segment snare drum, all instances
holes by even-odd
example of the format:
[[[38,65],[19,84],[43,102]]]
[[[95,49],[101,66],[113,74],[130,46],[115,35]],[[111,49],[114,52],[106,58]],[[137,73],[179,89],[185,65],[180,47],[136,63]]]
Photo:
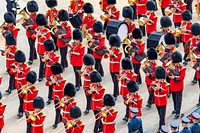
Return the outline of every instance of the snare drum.
[[[112,34],[117,34],[120,38],[122,42],[127,36],[128,32],[128,26],[126,22],[118,20],[111,20],[109,24],[107,25],[106,32],[106,36],[107,40],[109,40],[109,36]]]
[[[80,15],[78,13],[76,14],[72,17],[69,18],[69,20],[71,24],[74,28],[79,28],[79,27],[82,23],[82,19]]]

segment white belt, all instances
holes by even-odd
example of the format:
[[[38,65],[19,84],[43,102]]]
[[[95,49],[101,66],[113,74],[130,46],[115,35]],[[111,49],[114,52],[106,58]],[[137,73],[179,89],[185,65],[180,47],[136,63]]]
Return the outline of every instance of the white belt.
[[[115,124],[115,121],[111,122],[106,122],[102,121],[103,124]]]
[[[102,101],[102,99],[94,99],[92,98],[93,101]]]
[[[119,63],[121,62],[117,62],[111,61],[109,62],[115,64]]]
[[[52,67],[50,65],[46,65],[46,67]]]
[[[61,111],[65,114],[70,114],[70,112],[65,111]]]
[[[53,89],[54,92],[59,92],[63,90],[57,90]]]
[[[15,77],[16,80],[24,80],[25,78],[26,77],[22,78],[19,78]]]
[[[42,124],[36,125],[34,124],[30,124],[34,127],[40,127],[44,125]]]
[[[183,15],[180,13],[174,13],[174,15]]]
[[[137,6],[143,6],[147,4],[145,4],[137,4]]]
[[[154,94],[154,96],[159,97],[165,97],[166,95],[167,94],[162,95],[158,95]]]
[[[25,103],[32,103],[34,101],[32,100],[24,100]]]
[[[3,118],[5,116],[0,116],[0,118]]]
[[[39,45],[43,45],[45,43],[39,42],[38,43]]]
[[[16,60],[13,58],[14,59],[7,58],[5,59],[8,60]]]
[[[84,79],[84,81],[88,81],[88,82],[92,80],[86,79]]]
[[[128,87],[125,85],[121,85],[121,87],[126,87],[124,88]]]

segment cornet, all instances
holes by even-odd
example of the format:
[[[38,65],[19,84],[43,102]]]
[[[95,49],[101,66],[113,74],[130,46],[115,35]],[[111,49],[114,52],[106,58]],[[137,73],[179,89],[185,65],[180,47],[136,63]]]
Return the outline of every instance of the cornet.
[[[117,76],[119,81],[124,80],[126,79],[127,75],[127,73],[125,72],[123,74],[119,74],[115,75]]]
[[[52,61],[53,61],[50,57],[50,53],[48,53],[46,54],[41,56],[41,61],[44,62],[49,61],[47,60]]]
[[[93,92],[100,93],[98,91],[100,90],[95,86],[97,85],[91,84],[90,83],[90,87],[89,87],[87,92],[89,93],[87,94],[92,94]]]
[[[60,83],[62,82],[56,78],[58,77],[51,76],[50,79],[50,81],[48,81],[49,85],[56,85],[60,86],[59,82]]]

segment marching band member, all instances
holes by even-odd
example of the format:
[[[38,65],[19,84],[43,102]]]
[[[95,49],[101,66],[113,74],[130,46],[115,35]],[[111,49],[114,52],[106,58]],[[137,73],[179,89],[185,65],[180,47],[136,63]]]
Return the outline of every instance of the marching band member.
[[[47,84],[52,85],[52,90],[53,88],[52,95],[52,99],[54,100],[55,112],[56,112],[55,121],[53,127],[53,128],[57,128],[58,124],[58,123],[62,121],[62,116],[60,112],[60,109],[58,108],[60,100],[64,97],[64,88],[66,81],[61,75],[62,71],[63,73],[63,69],[61,65],[62,64],[60,64],[56,62],[54,62],[51,66],[51,71],[53,75],[52,75],[50,79],[52,80]]]
[[[177,121],[171,121],[170,124],[171,132],[174,133],[179,133],[179,131],[178,131],[179,129],[179,125]]]
[[[82,133],[84,129],[85,125],[81,120],[81,118],[80,120],[82,114],[80,108],[77,106],[75,106],[71,108],[70,111],[70,117],[73,119],[71,120],[65,125],[65,129],[66,133]]]
[[[43,113],[43,112],[42,108],[43,109],[45,105],[44,100],[42,97],[38,96],[34,98],[33,103],[34,111],[28,115],[28,118],[31,123],[31,133],[44,133],[43,124],[46,117]]]
[[[141,18],[144,13],[145,15],[147,11],[146,7],[147,8],[146,6],[147,0],[137,0],[136,8],[137,16],[138,14],[138,19],[140,19],[140,16]],[[142,32],[142,35],[145,36],[146,35],[145,30],[145,26],[139,26],[139,28]]]
[[[85,48],[82,44],[82,34],[80,30],[78,29],[74,29],[73,34],[73,39],[74,41],[72,45],[74,46],[71,47],[70,54],[70,63],[73,67],[74,72],[75,76],[75,84],[77,92],[79,89],[80,91],[80,86],[82,86],[81,79],[81,78],[78,72],[77,71],[77,70],[81,70],[83,63],[83,58],[85,50]]]
[[[174,111],[173,109],[172,114],[175,114],[174,118],[176,119],[180,117],[180,113],[182,100],[182,94],[184,87],[184,81],[186,72],[186,68],[185,68],[180,64],[182,61],[182,57],[181,53],[177,52],[173,52],[175,53],[172,53],[172,64],[169,64],[169,65],[166,70],[167,74],[170,79],[170,91],[172,92],[172,96],[174,104]],[[172,67],[174,68],[171,68]]]
[[[138,109],[136,108],[130,108],[131,113],[131,117],[132,117],[128,123],[128,133],[139,132],[139,133],[143,133],[142,119],[139,117],[137,117]]]
[[[35,44],[36,37],[34,37],[32,32],[29,31],[33,31],[37,28],[36,17],[37,13],[39,9],[38,5],[36,1],[29,1],[27,4],[27,8],[29,13],[30,13],[29,15],[31,19],[32,19],[34,23],[33,25],[29,25],[25,27],[26,29],[26,36],[27,36],[30,49],[29,55],[29,59],[28,64],[30,65],[32,64],[34,59],[37,59],[37,55],[36,51]]]
[[[0,103],[0,117],[1,115],[0,122],[0,133],[1,133],[4,126],[4,115],[3,115],[5,111],[5,109],[7,105],[6,105],[1,102]]]
[[[47,26],[47,22],[48,24],[46,17],[42,14],[38,14],[36,17],[36,22],[38,26],[38,28],[36,28],[36,32],[38,32],[34,35],[33,36],[37,37],[38,43],[37,47],[37,51],[40,57],[39,75],[39,77],[38,81],[41,82],[43,80],[44,70],[45,63],[43,62],[42,61],[42,56],[43,56],[45,52],[44,41],[50,39],[51,33],[50,35],[50,31],[44,26]]]
[[[120,69],[120,62],[122,57],[122,53],[119,48],[120,48],[121,42],[121,41],[120,37],[116,34],[112,34],[111,36],[110,34],[109,41],[109,46],[110,44],[111,48],[109,48],[109,53],[108,53],[103,57],[108,58],[109,56],[110,60],[109,65],[110,72],[114,86],[113,93],[113,95],[116,101],[118,94],[119,96],[119,87],[117,79],[117,75],[119,75]]]
[[[15,87],[15,81],[14,74],[11,74],[11,66],[14,62],[15,64],[15,53],[17,50],[16,44],[16,40],[13,35],[13,33],[12,35],[11,33],[7,35],[6,38],[6,44],[5,51],[3,51],[1,52],[2,56],[6,56],[6,68],[9,75],[10,76],[8,89],[5,91],[9,94],[11,93],[11,89],[12,91]]]
[[[108,24],[109,24],[110,20],[118,20],[120,16],[120,11],[116,8],[115,4],[116,6],[116,0],[107,0],[107,6],[105,11],[104,12],[108,17],[106,21],[105,19],[103,30],[105,31]]]
[[[46,15],[45,15],[48,22],[48,25],[50,29],[53,27],[55,27],[58,19],[58,14],[59,12],[56,8],[57,4],[57,0],[45,0],[46,4],[50,9],[46,11]],[[57,39],[52,33],[51,36],[53,39],[56,46],[56,50],[57,48]]]
[[[146,28],[147,36],[149,36],[152,32],[157,31],[157,23],[158,17],[155,12],[156,8],[156,3],[153,1],[149,1],[146,3],[147,9],[147,14],[146,12],[147,17],[147,21]]]
[[[168,99],[167,95],[169,92],[169,84],[165,81],[166,77],[166,73],[165,69],[161,66],[158,66],[155,71],[155,73],[156,81],[153,81],[151,85],[150,86],[151,89],[154,90],[154,102],[156,106],[159,116],[159,130],[160,130],[162,125],[165,125],[166,108],[167,104],[167,97]]]
[[[200,24],[198,23],[193,23],[191,27],[192,36],[194,36],[189,40],[191,40],[190,45],[191,49],[195,49],[196,48],[198,43],[200,40],[200,32],[199,27],[200,29]],[[197,79],[196,72],[192,81],[191,80],[192,84],[196,84],[197,83]]]
[[[84,77],[84,81],[83,88],[84,89],[87,103],[86,106],[86,110],[84,112],[85,116],[86,115],[88,114],[90,109],[91,109],[91,95],[92,94],[88,93],[88,89],[90,85],[91,82],[90,77],[90,73],[94,71],[95,71],[94,65],[95,63],[94,57],[90,54],[85,54],[83,58],[83,61],[85,66],[82,70],[80,74],[80,75]]]
[[[200,126],[199,121],[200,117],[199,113],[195,112],[193,112],[192,115],[192,121],[193,123],[191,127],[190,128],[192,133],[196,133],[200,132]]]
[[[171,32],[170,26],[171,27],[172,26],[172,22],[170,18],[167,16],[163,16],[162,18],[161,16],[160,23],[161,27],[160,32],[167,33]]]
[[[140,84],[142,83],[142,81],[140,73],[140,69],[141,63],[134,58],[135,56],[136,55],[144,52],[145,46],[145,42],[142,41],[142,33],[140,29],[136,28],[132,31],[132,35],[133,39],[131,43],[132,46],[138,47],[139,48],[135,51],[137,52],[132,52],[131,55],[131,60],[133,65],[134,71],[137,75],[137,83]]]
[[[70,0],[70,4],[68,8],[69,16],[71,17],[76,14],[78,13],[81,17],[82,19],[83,17],[83,10],[84,0]]]
[[[165,7],[166,9],[169,5],[169,3],[170,5],[172,0],[159,0],[158,3],[161,8],[162,14],[163,16],[167,15],[165,13]]]
[[[128,109],[126,111],[126,115],[124,116],[128,116],[127,117],[126,121],[124,118],[123,121],[124,119],[127,123],[128,121],[128,119],[131,118],[130,109],[131,108],[133,107],[138,109],[137,117],[138,116],[142,116],[142,103],[143,99],[138,92],[139,88],[137,83],[133,80],[131,80],[127,83],[127,87],[129,91],[129,92],[126,97],[124,101],[124,103],[127,107]]]
[[[128,6],[124,6],[126,7],[123,7],[122,15],[124,18],[124,22],[126,22],[128,26],[128,34],[126,39],[124,40],[122,40],[124,54],[126,58],[127,56],[129,59],[129,57],[128,53],[125,52],[125,48],[128,44],[129,46],[129,40],[131,40],[130,37],[131,39],[133,29],[137,28],[136,27],[135,23],[132,21],[130,20],[132,20],[135,13],[134,12],[132,8]]]
[[[99,1],[100,9],[103,11],[105,11],[108,5],[107,2],[107,0],[101,0]]]
[[[189,10],[186,10],[182,12],[182,16],[183,20],[181,23],[180,29],[181,28],[183,33],[182,34],[182,38],[181,36],[184,48],[184,58],[183,56],[184,63],[182,64],[187,65],[187,63],[186,59],[190,51],[189,47],[190,48],[191,47],[186,46],[188,47],[185,46],[189,39],[192,38],[191,29],[192,23],[191,19],[192,21],[192,15]]]
[[[30,67],[26,64],[25,65],[26,58],[25,54],[20,50],[19,50],[15,52],[15,63],[11,65],[11,69],[10,73],[13,74],[14,74],[15,80],[15,88],[16,88],[18,93],[18,97],[20,102],[18,110],[18,115],[20,119],[23,115],[23,95],[21,93],[21,87],[25,85],[27,83],[26,78],[27,73],[30,71]]]
[[[136,1],[132,0],[128,0],[128,2],[133,11],[133,13],[134,13],[132,17],[134,17],[131,19],[135,20],[133,19],[137,19],[136,5],[137,1],[137,0]]]
[[[105,89],[101,84],[102,79],[100,74],[98,73],[100,72],[94,71],[90,73],[90,78],[91,82],[88,92],[92,95],[92,99],[91,106],[95,116],[96,122],[95,120],[95,125],[93,131],[95,133],[101,132],[103,131],[102,126],[102,121],[98,119],[98,114],[100,113],[101,109],[103,106],[103,96],[105,92]]]
[[[190,119],[186,118],[187,117],[182,117],[181,119],[182,127],[182,131],[181,129],[180,133],[192,133],[190,127],[189,129],[189,125]]]
[[[54,62],[58,62],[59,58],[59,57],[55,52],[56,47],[53,41],[51,40],[45,40],[44,42],[44,46],[46,51],[43,56],[42,58],[42,62],[46,63],[45,64],[45,75],[47,80],[48,81],[46,82],[51,81],[51,76],[53,75],[51,71],[51,66]],[[48,101],[46,102],[48,106],[51,103],[52,99],[52,85],[49,85],[48,96]]]
[[[150,66],[151,66],[151,71],[147,70],[144,70],[145,73],[146,71],[145,75],[146,73],[145,79],[145,83],[146,83],[149,94],[149,95],[146,107],[149,108],[151,108],[151,106],[154,102],[154,89],[153,91],[150,87],[152,82],[154,82],[156,80],[155,76],[155,72],[157,65],[156,61],[157,59],[157,51],[153,48],[149,48],[147,51],[147,60],[148,58],[147,62],[143,63]],[[147,69],[149,69],[148,67]]]
[[[69,121],[73,119],[70,116],[70,110],[74,105],[75,107],[77,103],[74,98],[76,94],[76,90],[75,86],[71,83],[67,83],[65,86],[64,91],[64,96],[61,100],[59,105],[59,109],[63,109],[62,113],[62,117],[64,125]]]
[[[34,85],[37,80],[37,75],[35,71],[29,71],[26,77],[27,84],[23,86],[22,87],[21,94],[22,92],[24,102],[23,107],[27,120],[26,123],[27,121],[27,128],[26,133],[31,133],[31,122],[29,118],[28,119],[28,114],[29,114],[34,111],[33,102],[34,98],[38,95],[38,89],[34,86],[36,85]]]
[[[9,12],[6,12],[4,15],[4,20],[6,24],[4,25],[3,29],[0,30],[2,30],[2,34],[4,37],[9,33],[11,32],[17,41],[18,32],[19,30],[14,24],[16,23],[15,16],[14,17],[13,13]]]
[[[88,34],[94,35],[92,34],[94,34],[93,27],[94,22],[95,22],[97,21],[92,14],[93,13],[94,13],[93,5],[90,3],[85,3],[83,6],[84,13],[88,14],[83,17],[83,21],[80,27],[81,27],[82,31],[83,37],[89,39],[85,36]],[[86,52],[92,54],[92,52],[88,47],[88,52]],[[88,42],[89,44],[89,41]]]
[[[101,121],[102,119],[103,127],[103,133],[113,133],[117,130],[115,130],[116,123],[116,119],[118,112],[117,110],[113,109],[113,106],[115,106],[115,101],[114,97],[110,94],[105,94],[103,98],[103,103],[104,107],[101,109],[101,113],[99,114]]]
[[[101,34],[103,31],[103,26],[101,22],[100,21],[96,21],[95,23],[94,21],[93,28],[94,33],[93,38],[94,40],[99,41],[99,43],[95,48],[91,49],[93,52],[93,54],[92,54],[95,60],[95,69],[100,73],[102,77],[104,76],[104,72],[103,67],[101,63],[102,57],[104,57],[99,55],[95,52],[97,51],[104,47],[105,45],[105,37]],[[88,44],[91,45],[91,44],[92,43]]]
[[[67,38],[71,38],[72,36],[71,27],[67,22],[69,19],[68,13],[67,11],[62,9],[62,10],[59,11],[58,15],[59,21],[61,25],[66,31],[66,33],[61,35],[58,35],[57,41],[57,45],[60,50],[61,60],[61,64],[63,68],[63,71],[65,67],[68,67],[67,54],[69,42],[66,43],[62,42],[62,39]]]

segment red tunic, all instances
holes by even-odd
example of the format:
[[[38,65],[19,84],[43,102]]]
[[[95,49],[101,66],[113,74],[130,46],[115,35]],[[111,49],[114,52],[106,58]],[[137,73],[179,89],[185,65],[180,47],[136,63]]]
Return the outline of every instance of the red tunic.
[[[113,109],[109,109],[109,113],[105,116],[107,117],[102,117],[103,131],[103,133],[114,133],[115,132],[115,128],[116,122],[115,121],[118,113],[119,112]]]
[[[132,33],[133,29],[137,28],[136,27],[135,23],[132,21],[128,22],[127,21],[128,27],[128,33]]]
[[[96,48],[98,50],[104,47],[105,45],[105,37],[101,36],[99,36],[98,39],[100,43],[99,44]],[[97,52],[93,52],[93,55],[94,59],[102,59],[103,56],[101,56],[97,54],[95,53]]]
[[[137,93],[134,94],[128,93],[126,97],[128,99],[124,100],[124,104],[130,107],[137,108],[139,112],[138,111],[137,116],[142,116],[142,104],[143,98]],[[129,118],[131,118],[130,111],[129,109]]]
[[[191,44],[189,45],[193,48],[196,48],[198,43],[200,40],[200,39],[195,39],[197,38],[193,37],[191,39]]]
[[[4,126],[4,115],[3,115],[5,111],[6,105],[4,105],[4,104],[0,102],[0,128],[1,130]]]
[[[56,18],[57,20],[59,12],[55,7],[53,10],[50,9],[46,11],[46,17],[48,21],[50,26],[53,25],[52,22],[55,21]]]
[[[12,26],[8,26],[8,30],[10,30],[10,31],[13,35],[15,38],[17,43],[17,38],[19,29],[15,26],[13,24]]]
[[[112,14],[113,15],[115,15],[108,18],[108,24],[109,22],[109,21],[115,19],[113,20],[118,20],[120,16],[120,11],[118,10],[117,9],[115,6],[111,8],[109,5],[108,5],[106,9],[106,10]]]
[[[120,74],[123,78],[124,75],[124,78],[122,79],[119,78],[121,77],[117,78],[117,80],[121,80],[121,81],[120,95],[124,96],[122,97],[126,97],[126,96],[129,92],[127,87],[127,83],[131,80],[132,80],[136,81],[137,77],[137,76],[138,75],[131,71],[127,72],[126,72],[122,70],[120,73]]]
[[[58,62],[59,58],[59,57],[55,52],[51,52],[47,51],[44,53],[44,58],[47,57],[45,61],[45,65],[46,63],[45,68],[45,76],[48,77],[52,76],[53,75],[51,71],[51,65],[56,62]]]
[[[100,85],[96,86],[92,85],[92,86],[96,91],[92,93],[92,97],[91,106],[92,110],[100,110],[103,106],[103,97],[105,92],[105,88],[102,88],[104,87]]]
[[[37,27],[36,18],[37,14],[35,13],[31,13],[30,15],[30,19],[31,17],[34,22],[35,23],[31,26],[30,27],[31,30],[35,30]],[[34,40],[37,38],[33,37],[33,34],[30,34],[27,29],[26,31],[26,35],[28,38],[32,38]]]
[[[7,45],[6,44],[5,51],[9,51],[10,52],[6,52],[6,68],[9,69],[11,68],[11,64],[15,63],[15,56],[14,55],[17,50],[16,45],[11,45],[13,46]],[[1,54],[4,56],[4,53]]]
[[[171,0],[162,0],[161,8],[166,8],[170,5],[168,4],[171,4]]]
[[[180,1],[180,2],[173,1],[172,4],[177,8],[175,12],[174,14],[173,12],[173,22],[176,23],[180,23],[182,20],[182,12],[186,9],[186,5],[188,5],[184,3]]]
[[[81,27],[86,24],[87,26],[87,28],[91,34],[94,34],[93,30],[93,26],[94,22],[98,21],[92,16],[91,17],[85,16],[84,16],[83,21],[80,27]]]
[[[34,111],[33,104],[33,102],[34,98],[38,95],[38,91],[40,91],[34,87],[36,86],[32,86],[32,87],[27,89],[30,91],[26,94],[23,94],[24,98],[23,96],[24,103],[23,106],[24,111],[27,112]]]
[[[45,52],[46,51],[44,47],[44,41],[50,39],[51,35],[50,31],[46,28],[44,28],[44,29],[40,31],[43,36],[39,36],[37,37],[38,39],[37,51],[39,55],[40,53],[42,56]],[[35,30],[39,32],[39,29],[37,29]],[[34,35],[33,36],[34,38]]]
[[[149,34],[153,33],[151,32],[157,31],[157,24],[158,16],[154,13],[150,13],[149,10],[146,14],[147,16],[150,20],[151,21],[147,23],[146,28],[146,32]]]
[[[68,128],[66,126],[66,133],[82,133],[84,129],[85,125],[84,124],[81,120],[76,120],[76,122],[72,124],[74,124],[72,127]],[[76,125],[78,126],[73,126]],[[73,121],[73,120],[72,119],[72,121]]]
[[[146,75],[145,77],[145,81],[146,85],[151,85],[152,82],[156,80],[155,76],[155,72],[157,65],[157,63],[155,62],[154,62],[150,63],[150,66],[152,66],[154,71],[154,72],[150,74],[152,76],[150,77]],[[149,89],[148,87],[148,91],[151,91]]]
[[[66,34],[62,34],[63,38],[68,38],[72,37],[71,26],[66,23],[62,23],[61,26],[66,30]],[[57,37],[57,46],[60,48],[65,48],[67,45],[67,43],[62,42],[60,38],[59,40]]]
[[[169,92],[169,84],[165,81],[161,84],[160,89],[161,87],[161,91],[160,92],[157,88],[154,92],[154,102],[156,106],[166,106],[167,104],[167,99],[168,99],[167,95]],[[158,81],[155,81],[152,83],[157,84],[158,84]]]
[[[187,33],[183,33],[182,36],[182,41],[186,43],[190,38],[192,38],[191,28],[192,22],[191,20],[189,23],[185,21],[182,21],[181,26],[181,27],[185,27],[182,29],[184,29],[188,32]]]
[[[146,4],[147,0],[137,0],[136,8],[137,14],[138,15],[142,14],[146,14],[147,9]]]
[[[194,52],[194,54],[198,56],[196,57],[200,57],[200,53],[195,47]],[[197,79],[200,79],[200,71],[197,71],[196,69],[196,75]],[[195,64],[197,62],[197,58],[196,58],[193,60],[190,61],[193,62]]]
[[[84,90],[88,90],[89,87],[91,82],[90,77],[90,73],[94,71],[95,70],[93,67],[85,66],[87,67],[83,68],[83,74],[80,75],[84,77],[84,81],[83,88]],[[87,92],[86,95],[89,95]]]
[[[180,72],[180,76],[177,76],[176,80],[178,81],[176,81],[173,79],[170,80],[170,89],[172,92],[176,92],[181,91],[184,89],[184,81],[186,73],[186,68],[180,65],[180,66],[174,68]],[[169,76],[169,73],[166,74]]]
[[[110,68],[110,72],[112,73],[121,71],[120,70],[120,63],[122,56],[122,51],[121,53],[120,49],[114,49],[114,50],[111,48],[108,50],[113,51],[113,54],[111,55],[106,54],[104,57],[106,58],[110,57],[110,62],[109,60]]]
[[[26,76],[27,74],[30,70],[30,66],[29,66],[25,64],[19,65],[17,62],[11,65],[15,66],[16,69],[17,67],[17,71],[15,71],[17,72],[13,71],[12,67],[10,73],[13,74],[14,74],[15,80],[15,86],[18,90],[19,89],[24,85],[27,83],[26,80]]]
[[[70,3],[69,8],[72,10],[69,10],[69,14],[73,14],[73,15],[77,13],[79,10],[83,10],[84,1],[83,0],[79,0],[77,4],[75,1],[77,0],[70,0]],[[83,12],[81,13],[79,13],[82,18],[83,18]]]
[[[70,53],[71,59],[70,60],[70,64],[73,66],[82,66],[83,62],[83,57],[85,52],[85,48],[80,42],[79,44],[75,44],[75,46],[69,51],[72,51],[72,53]],[[79,55],[76,55],[77,54]]]
[[[145,42],[139,41],[141,42],[137,42],[138,47],[139,45],[139,51],[138,49],[137,54],[143,53],[145,49]],[[135,58],[131,57],[131,60],[133,64],[142,64],[135,59]]]
[[[32,133],[44,133],[43,124],[44,121],[46,116],[42,113],[40,113],[35,116],[37,116],[35,121],[31,121],[32,129]]]
[[[100,0],[101,3],[102,1],[102,5],[103,9],[101,9],[102,11],[106,10],[107,6],[108,6],[107,1],[108,0]]]

